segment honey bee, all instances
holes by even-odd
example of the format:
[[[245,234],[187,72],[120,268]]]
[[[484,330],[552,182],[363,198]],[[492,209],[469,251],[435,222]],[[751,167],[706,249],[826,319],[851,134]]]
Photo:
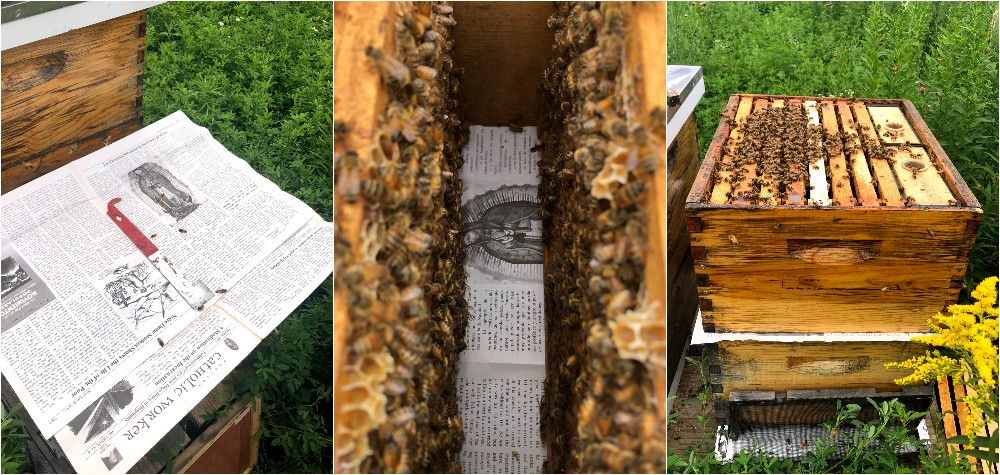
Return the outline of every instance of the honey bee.
[[[164,345],[164,344],[163,340],[159,337],[157,337],[156,340],[160,347],[163,347]]]
[[[615,205],[621,208],[634,204],[642,197],[643,193],[646,189],[646,184],[641,182],[632,182],[621,186],[614,194],[615,196]]]
[[[517,450],[513,450],[511,453],[514,459],[519,461],[520,454]]]
[[[217,288],[215,291],[215,293],[219,294],[223,294],[227,292],[227,289],[223,288]]]
[[[185,234],[189,232],[184,228],[179,228],[178,230],[181,234]]]
[[[409,68],[402,62],[383,53],[381,49],[369,45],[366,48],[365,53],[375,64],[378,68],[383,79],[389,87],[400,88],[410,82]]]

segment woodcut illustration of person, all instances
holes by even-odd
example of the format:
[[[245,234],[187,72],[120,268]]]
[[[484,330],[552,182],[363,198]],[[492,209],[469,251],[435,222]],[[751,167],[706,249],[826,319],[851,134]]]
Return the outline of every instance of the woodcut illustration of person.
[[[179,181],[168,171],[150,161],[132,170],[127,175],[134,190],[148,198],[147,203],[151,203],[157,209],[178,219],[185,217],[197,209],[199,203],[195,202],[194,198],[185,185]]]

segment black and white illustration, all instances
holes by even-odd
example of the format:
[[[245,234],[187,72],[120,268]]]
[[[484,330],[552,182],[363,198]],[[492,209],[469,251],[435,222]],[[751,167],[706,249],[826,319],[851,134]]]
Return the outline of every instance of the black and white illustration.
[[[0,256],[0,270],[2,270],[2,317],[0,317],[0,331],[6,331],[29,316],[36,311],[55,299],[54,295],[47,285],[17,252],[13,247],[5,243],[2,247],[2,256]]]
[[[238,344],[232,339],[230,338],[225,338],[224,342],[227,347],[236,352],[239,348]]]
[[[13,257],[4,257],[0,263],[2,270],[2,296],[6,296],[23,285],[31,281],[31,277],[27,273]]]
[[[89,442],[96,436],[102,433],[113,425],[120,415],[133,401],[133,386],[128,380],[122,380],[117,383],[109,390],[69,422],[67,426],[75,436],[83,438],[85,442]],[[118,456],[117,461],[122,457]]]
[[[169,216],[179,221],[194,212],[203,201],[198,199],[197,193],[168,170],[153,162],[147,162],[128,172],[128,181],[134,193],[152,209],[158,213]]]
[[[499,280],[540,281],[543,258],[542,233],[542,221],[536,185],[509,185],[488,191],[471,199],[463,205],[462,210],[465,223],[464,240],[469,253],[465,264]]]
[[[105,455],[101,456],[101,459],[109,471],[113,469],[122,459],[121,455],[117,448],[113,448],[110,452]]]
[[[104,279],[102,286],[107,297],[115,306],[134,326],[137,330],[149,323],[161,322],[180,297],[165,278],[146,260],[135,263],[124,263],[113,268]]]

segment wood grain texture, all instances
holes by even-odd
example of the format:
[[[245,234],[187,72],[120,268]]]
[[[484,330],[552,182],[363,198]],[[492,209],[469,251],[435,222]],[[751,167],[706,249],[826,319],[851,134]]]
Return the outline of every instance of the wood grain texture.
[[[238,403],[229,408],[226,415],[193,440],[189,446],[175,459],[175,473],[249,473],[256,463],[257,443],[252,437],[260,426],[261,400],[257,399],[253,401]]]
[[[684,200],[691,187],[698,168],[698,157],[697,126],[693,113],[684,124],[668,150],[668,229],[667,282],[668,295],[667,302],[668,344],[668,385],[672,383],[686,340],[691,334],[697,310],[697,288],[694,276],[693,260],[690,249],[690,237],[687,231],[684,216]]]
[[[526,125],[537,125],[541,116],[541,102],[537,87],[550,55],[553,36],[547,25],[547,20],[554,10],[550,2],[455,2],[453,6],[457,24],[454,30],[455,64],[466,69],[462,81],[462,95],[465,102],[463,116],[467,123],[487,126]]]
[[[727,133],[730,143],[734,150],[743,139],[744,134],[741,128],[753,110],[753,101],[732,96],[726,110],[731,119],[735,120],[737,127],[731,127],[724,122],[720,127],[720,132],[724,125],[727,129]],[[717,182],[712,190],[711,203],[728,203],[732,187],[729,181],[733,173],[727,170],[722,169],[721,166],[734,162],[734,157],[727,153],[723,153],[719,169],[716,173],[718,177]],[[734,101],[739,105],[734,107]],[[718,152],[712,157],[718,156]]]
[[[879,202],[869,164],[861,145],[851,110],[845,101],[839,99],[836,103],[837,112],[840,119],[845,140],[845,145],[853,148],[853,152],[849,155],[851,162],[850,172],[853,178],[854,191],[857,204],[865,206],[877,206]]]
[[[946,206],[957,203],[943,178],[935,172],[936,169],[925,151],[922,147],[891,147],[895,159],[892,166],[904,193],[908,200],[912,198],[916,203]]]
[[[875,178],[875,182],[880,196],[888,206],[902,206],[906,205],[905,196],[900,191],[898,183],[890,165],[887,160],[873,157],[868,157]],[[866,136],[871,140],[879,141],[879,139],[869,116],[868,116],[866,104],[857,102],[850,105],[855,115],[855,121],[860,135]]]
[[[868,113],[883,143],[905,143],[915,145],[922,144],[914,132],[901,108],[893,105],[887,106],[879,106],[872,104],[868,104]],[[894,137],[893,132],[899,135]]]
[[[703,311],[704,321],[719,331],[802,332],[860,331],[867,332],[924,332],[927,318],[956,301],[968,260],[969,233],[978,228],[978,214],[954,208],[919,209],[864,209],[833,207],[826,209],[688,209],[686,215],[700,224],[691,237],[700,249],[694,266],[701,277],[698,296],[712,302],[712,311]]]
[[[364,50],[369,45],[387,50],[392,47],[392,21],[395,17],[396,5],[390,2],[337,2],[334,6],[334,121],[345,123],[349,131],[341,140],[335,140],[334,147],[337,155],[353,150],[357,152],[361,160],[370,160],[373,141],[388,99],[377,70],[368,62]],[[351,330],[351,319],[348,307],[348,291],[339,285],[339,280],[335,280],[334,319],[334,427],[339,427],[341,414],[338,410],[344,394],[338,390],[346,354],[345,340]],[[335,215],[341,236],[351,244],[352,259],[360,260],[360,231],[365,205],[361,197],[354,203],[347,203],[334,187]]]
[[[829,161],[832,191],[832,197],[835,202],[845,205],[851,204],[853,196],[847,162],[842,151],[838,152],[827,157]],[[830,135],[837,135],[840,131],[835,110],[831,101],[825,101],[821,103],[822,122],[825,132]]]
[[[913,356],[924,354],[927,346],[910,342],[793,342],[723,341],[718,344],[717,360],[721,370],[719,375],[712,375],[713,384],[721,384],[721,391],[716,391],[726,400],[732,391],[773,391],[872,388],[878,391],[902,391],[901,387],[893,383],[894,379],[906,376],[910,371],[884,368],[885,363],[905,360]],[[809,367],[800,363],[810,361]]]
[[[666,324],[668,302],[666,292],[667,284],[665,270],[667,263],[667,174],[666,158],[661,154],[665,147],[666,133],[665,122],[658,115],[667,109],[666,96],[666,2],[639,2],[625,5],[625,10],[632,23],[626,42],[626,56],[623,66],[636,77],[636,92],[639,102],[636,108],[636,117],[650,133],[651,149],[657,151],[658,162],[651,189],[647,194],[644,205],[647,218],[647,249],[645,258],[644,281],[649,302],[655,302],[654,318]],[[660,420],[666,420],[666,407],[667,379],[663,371],[653,371],[653,378]],[[660,354],[661,361],[666,360],[666,354]]]
[[[2,190],[7,191],[100,148],[141,127],[141,107],[143,68],[143,50],[145,43],[145,10],[134,13],[8,50],[2,56]]]

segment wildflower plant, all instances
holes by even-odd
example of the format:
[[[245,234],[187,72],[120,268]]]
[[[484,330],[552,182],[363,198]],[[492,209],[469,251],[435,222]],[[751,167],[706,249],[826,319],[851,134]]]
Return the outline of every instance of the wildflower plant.
[[[911,375],[895,380],[898,385],[922,382],[930,382],[949,376],[963,381],[968,389],[967,395],[960,399],[970,408],[966,420],[968,424],[967,436],[959,436],[948,442],[985,447],[990,450],[969,450],[964,452],[975,457],[993,461],[997,461],[997,435],[988,441],[976,443],[974,435],[990,421],[996,421],[998,408],[998,386],[997,382],[998,360],[998,276],[984,279],[971,294],[975,301],[971,304],[955,304],[948,308],[949,316],[939,313],[928,321],[933,335],[913,337],[914,341],[931,345],[939,348],[903,362],[888,363],[885,367],[914,370]]]

